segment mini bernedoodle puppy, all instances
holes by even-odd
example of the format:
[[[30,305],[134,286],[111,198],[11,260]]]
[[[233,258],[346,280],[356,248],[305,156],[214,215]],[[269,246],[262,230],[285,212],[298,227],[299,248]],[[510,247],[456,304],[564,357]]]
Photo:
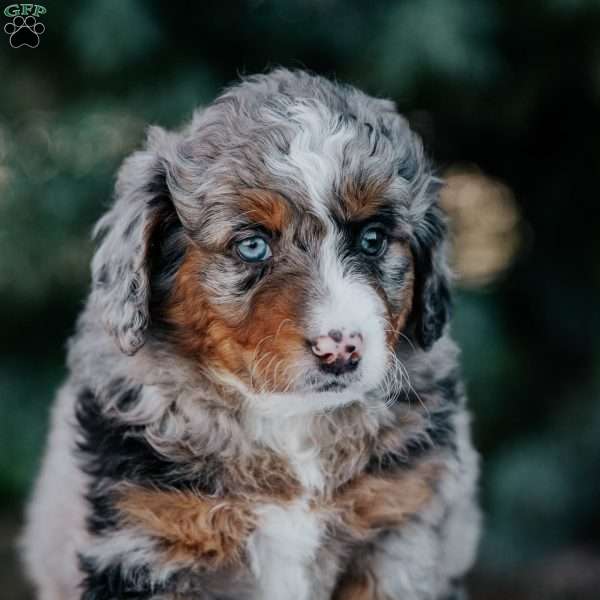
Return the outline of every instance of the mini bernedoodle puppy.
[[[58,395],[46,457],[28,512],[28,522],[22,545],[25,564],[42,600],[178,599],[219,600],[435,600],[459,597],[462,577],[473,562],[480,522],[476,499],[478,460],[470,442],[469,419],[457,364],[457,349],[448,334],[449,289],[445,253],[445,222],[437,202],[440,185],[418,139],[391,103],[307,73],[279,70],[245,79],[195,115],[190,125],[176,134],[151,127],[145,148],[127,159],[119,172],[114,204],[95,227],[99,243],[92,265],[93,288],[69,348],[69,378]]]

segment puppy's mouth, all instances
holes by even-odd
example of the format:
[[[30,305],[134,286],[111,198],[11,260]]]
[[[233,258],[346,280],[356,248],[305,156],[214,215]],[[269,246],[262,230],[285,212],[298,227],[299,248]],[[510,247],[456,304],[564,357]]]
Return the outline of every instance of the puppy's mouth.
[[[344,392],[354,388],[358,385],[360,385],[363,378],[361,372],[355,372],[337,376],[319,373],[311,373],[304,381],[300,388],[306,393],[319,393]]]
[[[315,391],[320,392],[343,391],[348,387],[348,383],[337,381],[333,381],[324,384],[317,387]]]

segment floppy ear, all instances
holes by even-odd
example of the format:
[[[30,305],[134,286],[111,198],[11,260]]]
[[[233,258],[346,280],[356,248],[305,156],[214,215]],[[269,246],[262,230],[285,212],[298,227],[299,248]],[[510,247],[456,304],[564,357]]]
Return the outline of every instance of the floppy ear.
[[[427,211],[415,229],[415,238],[412,245],[415,262],[415,269],[416,281],[414,296],[413,323],[413,336],[420,347],[427,351],[443,333],[444,328],[449,318],[451,309],[451,302],[449,286],[449,272],[446,264],[445,247],[446,226],[444,216],[437,205],[433,204]]]
[[[144,344],[150,319],[151,258],[153,245],[165,224],[176,217],[167,184],[166,163],[155,149],[167,141],[167,134],[158,128],[151,128],[148,137],[147,149],[135,153],[125,160],[119,172],[115,189],[115,202],[111,209],[100,220],[95,227],[94,236],[101,239],[92,262],[93,289],[91,300],[99,312],[102,322],[124,353],[132,355]]]

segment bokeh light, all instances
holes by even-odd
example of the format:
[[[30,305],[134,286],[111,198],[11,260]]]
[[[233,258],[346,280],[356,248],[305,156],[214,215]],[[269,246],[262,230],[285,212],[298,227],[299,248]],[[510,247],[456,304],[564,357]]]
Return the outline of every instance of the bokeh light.
[[[508,269],[514,260],[522,243],[522,226],[519,208],[511,189],[499,180],[485,175],[475,168],[464,168],[454,167],[444,174],[445,185],[441,193],[441,202],[449,217],[451,236],[451,257],[453,269],[457,277],[459,285],[466,287],[478,287],[494,281]]]

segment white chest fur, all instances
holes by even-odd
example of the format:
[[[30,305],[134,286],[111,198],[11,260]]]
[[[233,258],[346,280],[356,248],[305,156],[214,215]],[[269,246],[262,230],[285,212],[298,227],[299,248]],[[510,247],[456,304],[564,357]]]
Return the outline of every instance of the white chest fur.
[[[323,488],[324,481],[319,452],[318,442],[311,434],[312,417],[304,415],[300,415],[276,418],[253,415],[247,415],[246,426],[249,434],[254,441],[270,448],[282,456],[286,458],[308,495]]]
[[[321,538],[321,525],[318,514],[311,510],[309,500],[324,484],[317,446],[312,442],[309,433],[309,423],[306,417],[289,417],[284,419],[257,419],[252,424],[254,438],[286,457],[305,490],[304,496],[295,502],[287,504],[264,504],[257,508],[259,524],[250,541],[249,547],[252,564],[258,583],[255,600],[307,600],[311,599],[311,566],[315,561]]]
[[[255,600],[308,600],[312,597],[310,568],[315,559],[320,540],[320,526],[317,515],[310,510],[306,498],[287,506],[265,505],[259,508],[259,526],[250,541],[250,551],[252,558],[252,566],[258,582]]]

